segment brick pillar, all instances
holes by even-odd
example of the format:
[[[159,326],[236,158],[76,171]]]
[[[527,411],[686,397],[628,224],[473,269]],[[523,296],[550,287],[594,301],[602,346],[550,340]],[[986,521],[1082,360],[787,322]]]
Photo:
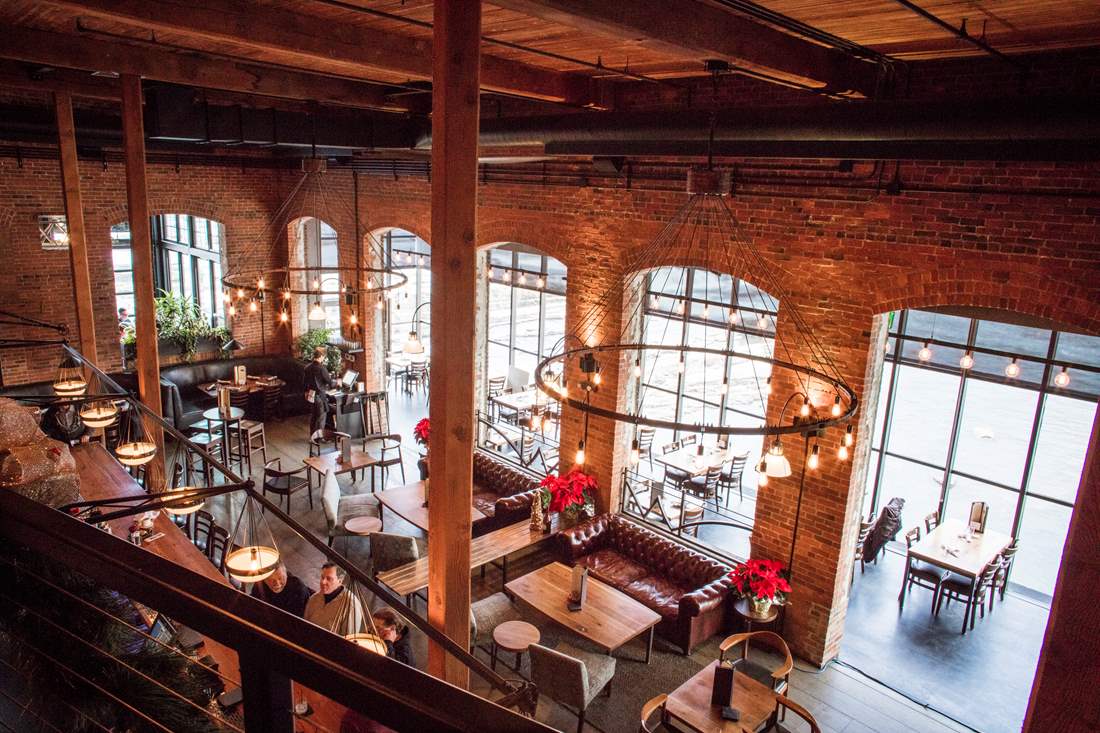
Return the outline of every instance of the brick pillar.
[[[585,345],[593,347],[619,342],[622,320],[623,292],[618,268],[604,257],[594,254],[587,258],[570,264],[566,292],[565,333],[578,336]],[[589,415],[585,470],[596,478],[599,488],[597,511],[617,510],[620,476],[629,448],[629,437],[625,449],[622,443],[628,427],[609,419]],[[584,437],[585,412],[563,405],[562,416],[559,471],[563,473],[573,467],[579,441]],[[596,354],[600,365],[602,381],[598,391],[592,394],[592,403],[609,409],[618,406],[620,398],[618,352]],[[583,395],[579,387],[582,376],[577,357],[566,365],[566,373],[570,396],[579,400]],[[565,345],[566,349],[580,348],[580,344],[570,337]],[[591,317],[593,307],[605,295],[609,296],[599,304],[598,315]]]
[[[791,605],[786,609],[783,635],[795,653],[821,666],[837,654],[843,632],[853,555],[865,478],[885,342],[886,319],[876,315],[870,330],[862,330],[850,316],[846,323],[834,322],[835,313],[808,312],[802,307],[802,314],[846,381],[862,402],[855,419],[856,443],[848,461],[840,461],[836,454],[843,440],[844,428],[831,428],[819,440],[820,468],[807,472],[800,514],[797,505],[806,444],[802,435],[786,436],[781,440],[793,474],[785,479],[772,478],[767,486],[759,490],[752,541],[752,556],[788,562],[797,514],[798,527],[793,564]],[[787,397],[801,389],[788,369],[773,372],[773,392],[768,404],[768,423],[776,423]],[[794,352],[796,340],[792,321],[784,316],[785,301],[779,305],[776,358],[787,359],[784,343],[797,363],[806,363],[806,356]],[[827,411],[832,403],[832,394],[812,388],[810,397],[818,411]],[[788,425],[802,403],[795,398],[788,406],[783,419]],[[757,474],[748,466],[747,480],[756,480]]]
[[[1063,733],[1083,733],[1100,730],[1100,688],[1095,684],[1100,669],[1100,637],[1094,631],[1100,619],[1100,541],[1100,413],[1094,425],[1060,566],[1052,604],[1023,729],[1024,733],[1059,731]]]

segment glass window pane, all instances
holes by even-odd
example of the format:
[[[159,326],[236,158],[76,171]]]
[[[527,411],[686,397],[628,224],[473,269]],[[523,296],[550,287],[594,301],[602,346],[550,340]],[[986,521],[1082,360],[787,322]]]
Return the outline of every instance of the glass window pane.
[[[124,272],[116,272],[114,275],[115,289],[116,295],[129,294],[133,294],[134,289],[132,272],[126,271]]]
[[[565,333],[565,297],[548,293],[544,293],[543,297],[544,309],[544,333],[542,355],[547,356],[551,355],[552,351],[561,351],[562,347],[558,345]]]
[[[182,282],[183,293],[185,297],[192,298],[196,298],[196,294],[193,288],[193,263],[200,260],[186,256],[182,257],[182,273],[183,277]]]
[[[179,229],[176,215],[164,215],[162,218],[162,226],[164,238],[170,241],[179,242]]]
[[[1100,337],[1091,336],[1075,333],[1061,332],[1058,336],[1056,358],[1060,361],[1096,366],[1100,366]]]
[[[976,346],[1014,353],[1045,357],[1048,351],[1051,331],[1050,330],[1016,325],[995,321],[983,320],[978,322],[978,326],[975,341]]]
[[[112,247],[112,255],[113,267],[116,271],[121,270],[132,270],[132,250],[128,247],[116,247]]]
[[[1016,509],[1018,493],[960,476],[954,475],[951,481],[944,516],[958,519],[964,523],[968,521],[971,504],[976,501],[983,501],[990,505],[986,528],[1011,535],[1012,524]]]
[[[224,238],[223,232],[224,226],[217,222],[209,222],[210,249],[216,251],[220,251],[222,242]]]
[[[521,288],[512,288],[516,304],[513,328],[515,336],[515,347],[529,352],[533,354],[537,353],[539,348],[539,316],[540,296],[539,292]]]
[[[880,391],[878,396],[876,416],[872,436],[872,447],[876,449],[881,449],[883,427],[891,380],[895,367],[894,363],[888,360],[884,362],[880,385]]]
[[[183,244],[191,244],[190,217],[185,215],[178,216],[179,237],[178,241]]]
[[[169,254],[169,291],[178,295],[183,295],[182,287],[181,264],[181,256],[174,252]]]
[[[920,339],[928,339],[933,338],[937,340],[966,344],[968,337],[971,319],[962,317],[917,310],[906,311],[906,324],[905,331],[907,335]]]
[[[207,318],[211,319],[216,312],[215,303],[221,299],[216,299],[212,291],[211,274],[212,265],[209,261],[197,260],[198,290],[198,303],[202,311]]]
[[[661,268],[650,273],[650,288],[651,292],[683,296],[686,290],[687,268],[670,267],[668,268]],[[661,299],[667,302],[668,299]]]
[[[1071,509],[1055,503],[1028,497],[1025,503],[1020,536],[1020,548],[1014,560],[1010,582],[1023,586],[1048,596],[1052,596],[1064,548],[1065,540],[1071,515]]]
[[[508,375],[509,361],[508,347],[490,342],[488,345],[488,350],[487,354],[488,358],[487,373],[489,378],[505,377]]]
[[[489,282],[488,339],[506,345],[510,342],[509,336],[511,324],[511,298],[512,290],[509,286],[496,282]]]
[[[902,364],[896,377],[896,393],[890,440],[887,447],[891,452],[925,461],[941,466],[945,463],[960,379],[956,376]]]
[[[884,505],[896,496],[906,499],[902,512],[902,532],[920,524],[925,516],[938,508],[941,493],[942,471],[887,455],[883,458],[884,467],[879,497],[880,506]]]
[[[1075,501],[1088,444],[1097,410],[1096,403],[1057,395],[1046,395],[1035,455],[1027,491],[1070,502]]]
[[[967,382],[955,459],[955,469],[979,477],[1016,487],[1020,485],[1035,415],[1038,393],[1031,390],[972,379]]]

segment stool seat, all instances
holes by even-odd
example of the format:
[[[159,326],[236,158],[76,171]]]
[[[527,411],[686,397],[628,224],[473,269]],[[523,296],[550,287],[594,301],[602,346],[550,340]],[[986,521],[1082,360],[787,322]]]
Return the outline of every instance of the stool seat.
[[[380,518],[373,516],[368,516],[364,515],[354,517],[345,521],[344,527],[348,532],[359,535],[369,535],[382,530],[382,522]]]
[[[533,644],[537,644],[541,639],[541,634],[535,626],[525,621],[519,620],[512,620],[501,623],[493,629],[493,646],[491,654],[491,666],[495,670],[497,651],[505,651],[516,654],[514,670],[519,670],[521,655]]]

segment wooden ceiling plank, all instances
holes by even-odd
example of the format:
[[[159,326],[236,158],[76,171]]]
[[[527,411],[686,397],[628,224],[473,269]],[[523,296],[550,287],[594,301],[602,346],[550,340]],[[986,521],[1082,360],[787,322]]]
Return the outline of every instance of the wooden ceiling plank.
[[[802,84],[843,92],[854,91],[870,97],[875,88],[877,70],[874,65],[848,57],[841,53],[793,36],[766,25],[697,0],[648,0],[643,3],[617,3],[604,0],[491,0],[494,4],[539,18],[619,39],[633,40],[652,50],[679,56],[689,55],[701,61],[707,58],[718,58]]]
[[[432,48],[430,38],[415,38],[357,25],[337,24],[320,17],[266,6],[242,11],[242,4],[221,0],[205,0],[200,6],[163,2],[154,4],[143,0],[49,0],[50,4],[74,13],[116,21],[138,24],[153,31],[187,35],[209,41],[238,44],[275,54],[288,55],[306,68],[314,61],[349,63],[366,71],[377,70],[403,73],[413,80],[430,80],[432,75]],[[493,56],[482,56],[481,85],[485,90],[549,101],[583,105],[589,103],[588,80],[584,77]]]
[[[26,62],[60,67],[137,74],[146,78],[171,83],[289,99],[320,102],[362,108],[395,110],[399,107],[379,88],[365,83],[291,71],[266,69],[261,66],[211,59],[198,54],[185,54],[118,42],[111,42],[0,23],[0,36],[6,40],[0,48],[0,57]]]

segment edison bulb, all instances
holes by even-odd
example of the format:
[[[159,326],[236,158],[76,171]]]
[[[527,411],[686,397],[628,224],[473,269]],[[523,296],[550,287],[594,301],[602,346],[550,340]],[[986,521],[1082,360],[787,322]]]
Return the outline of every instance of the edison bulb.
[[[282,295],[284,300],[289,300],[291,297],[291,293],[289,289],[288,290],[284,290]]]
[[[642,369],[640,364],[640,360],[636,360],[633,367],[632,371],[634,378],[640,378],[642,374]]]
[[[770,396],[772,394],[772,390],[771,377],[768,377],[766,381],[764,390],[765,394]]]
[[[1069,375],[1066,367],[1063,367],[1061,371],[1054,377],[1054,384],[1060,388],[1063,388],[1069,385],[1070,381],[1070,375]]]
[[[519,285],[525,285],[526,283],[526,277],[525,273],[521,272],[518,277],[518,281],[517,281]]]
[[[257,280],[257,289],[261,290],[265,289],[266,284],[264,279],[265,278],[261,277]]]
[[[254,313],[258,310],[258,306],[256,301],[252,299],[249,303],[249,311]]]
[[[838,459],[842,461],[846,461],[849,457],[849,453],[848,449],[846,445],[842,444],[838,449],[837,454]]]
[[[232,297],[231,293],[228,290],[224,292],[223,297],[224,302],[228,304],[232,301]]]
[[[974,359],[970,352],[967,352],[960,358],[959,363],[960,368],[966,370],[972,368],[974,364]]]
[[[758,482],[758,487],[766,487],[768,484],[768,477],[767,473],[763,471],[759,473]]]
[[[640,451],[639,444],[637,438],[632,443],[629,460],[632,465],[637,465],[640,460]]]
[[[685,368],[684,360],[682,354],[677,365],[677,373],[683,373]]]
[[[810,412],[810,405],[809,401],[804,399],[799,412],[800,416],[805,417],[809,416]]]
[[[1011,362],[1006,366],[1004,372],[1007,378],[1016,379],[1020,374],[1021,370],[1016,358],[1013,358]]]
[[[725,395],[728,391],[728,381],[724,380],[720,386],[719,391],[720,395]]]
[[[703,309],[703,314],[702,314],[704,319],[709,319],[710,315],[710,308],[709,304],[706,304]]]
[[[358,323],[358,317],[356,313],[352,313],[349,317],[349,321],[351,325],[357,325]]]
[[[288,321],[288,313],[285,311],[280,311],[279,318],[280,322],[285,323]]]
[[[834,402],[831,408],[831,414],[833,417],[837,417],[841,415],[842,410],[840,398],[838,395],[834,400]]]
[[[924,362],[929,362],[932,358],[932,351],[929,346],[928,342],[925,342],[924,346],[919,350],[917,356],[919,361]]]
[[[575,463],[578,465],[583,465],[586,457],[585,453],[584,444],[581,440],[575,457]]]
[[[545,285],[545,278],[541,276],[537,278],[536,282],[536,286],[538,289],[542,289]]]
[[[234,305],[230,305],[228,311],[230,317],[232,317],[236,315],[237,311],[235,306]]]
[[[815,444],[812,449],[811,453],[808,459],[808,468],[812,470],[816,470],[819,466],[819,447]]]

